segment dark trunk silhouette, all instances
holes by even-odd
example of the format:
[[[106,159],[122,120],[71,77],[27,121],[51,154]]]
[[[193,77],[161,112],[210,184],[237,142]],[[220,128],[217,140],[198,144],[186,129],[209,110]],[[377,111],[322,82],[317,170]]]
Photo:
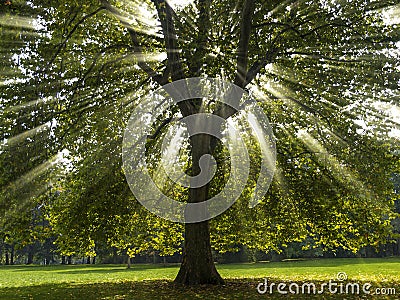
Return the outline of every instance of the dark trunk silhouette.
[[[14,263],[14,245],[11,246],[10,259],[10,264],[13,265]]]

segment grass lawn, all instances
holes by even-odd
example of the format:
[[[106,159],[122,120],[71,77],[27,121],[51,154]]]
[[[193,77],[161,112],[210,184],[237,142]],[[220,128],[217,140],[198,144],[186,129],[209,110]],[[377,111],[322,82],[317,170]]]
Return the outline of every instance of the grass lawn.
[[[0,266],[0,299],[135,299],[284,299],[400,299],[400,258],[388,258],[386,259],[327,259],[246,264],[234,264],[218,265],[219,272],[226,280],[226,286],[211,286],[189,287],[175,286],[172,282],[178,270],[178,265],[161,266],[157,265],[133,265],[131,269],[118,265],[83,265],[61,266]],[[344,286],[349,283],[371,284],[370,295],[366,295],[361,291],[359,295],[333,294],[326,289],[324,293],[319,295],[301,294],[294,295],[290,294],[282,295],[274,289],[274,293],[259,294],[255,287],[267,277],[269,283],[286,283],[286,292],[290,283],[295,282],[300,286],[305,282],[314,283],[318,290],[322,283],[331,280],[340,283],[337,278],[338,272],[346,272],[348,281],[343,281]],[[396,295],[373,295],[378,287],[396,288]],[[387,292],[393,293],[393,289]]]

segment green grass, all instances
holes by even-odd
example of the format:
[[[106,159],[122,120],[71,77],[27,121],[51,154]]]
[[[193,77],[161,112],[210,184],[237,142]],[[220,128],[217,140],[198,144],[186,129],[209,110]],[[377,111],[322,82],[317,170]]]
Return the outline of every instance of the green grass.
[[[247,264],[230,264],[217,266],[220,273],[226,280],[226,286],[212,286],[188,287],[176,286],[172,282],[178,270],[178,265],[159,266],[155,265],[133,265],[131,269],[118,265],[95,265],[51,266],[0,266],[0,299],[129,299],[276,299],[383,299],[400,299],[400,258],[391,258],[387,259],[328,259]],[[281,295],[276,292],[272,295],[268,293],[263,295],[258,294],[256,288],[258,283],[267,278],[269,282],[296,282],[300,285],[304,282],[312,282],[317,284],[331,280],[335,280],[338,272],[345,272],[348,276],[348,282],[369,282],[373,285],[372,291],[378,286],[396,288],[397,295],[385,296],[380,295],[370,296],[331,295],[327,292],[322,295]]]

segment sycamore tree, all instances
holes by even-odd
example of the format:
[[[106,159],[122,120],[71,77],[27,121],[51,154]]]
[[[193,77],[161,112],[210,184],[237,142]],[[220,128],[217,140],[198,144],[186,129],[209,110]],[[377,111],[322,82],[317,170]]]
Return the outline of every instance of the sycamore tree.
[[[395,14],[399,1],[301,1],[212,1],[208,0],[184,1],[19,1],[3,2],[1,8],[2,52],[8,53],[2,61],[1,87],[2,143],[0,162],[2,166],[2,210],[8,210],[7,201],[20,198],[9,187],[21,183],[18,178],[30,173],[30,182],[44,174],[57,151],[69,150],[68,178],[61,188],[61,196],[48,205],[50,222],[60,237],[58,243],[73,254],[74,237],[84,254],[94,254],[96,241],[109,243],[133,255],[149,248],[169,250],[164,255],[178,251],[183,237],[183,261],[175,282],[184,284],[223,283],[213,263],[212,248],[221,252],[236,249],[241,245],[266,251],[311,237],[315,245],[328,249],[341,247],[355,251],[365,245],[377,245],[390,237],[394,192],[390,177],[399,167],[398,140],[395,135],[396,119],[389,113],[398,111],[399,57],[399,32]],[[260,171],[260,146],[250,136],[246,142],[252,164],[248,180],[239,200],[227,211],[213,220],[181,225],[157,218],[144,210],[130,193],[121,169],[121,143],[130,113],[141,104],[149,92],[168,83],[186,78],[206,76],[231,82],[255,96],[270,120],[276,140],[277,158],[275,175],[269,191],[255,208],[247,207]],[[224,145],[204,133],[189,138],[181,154],[187,174],[195,175],[200,172],[199,159],[207,154],[214,155],[218,170],[213,179],[202,187],[186,188],[162,179],[162,191],[178,200],[193,203],[205,201],[223,189],[231,170],[228,162],[231,158]],[[174,120],[207,111],[224,119],[235,119],[238,112],[214,99],[195,98],[180,102],[160,115],[147,139],[147,159],[154,164],[151,173],[157,181],[162,140]],[[27,153],[25,168],[7,169],[16,144],[16,135]],[[27,148],[42,144],[40,155],[34,156]],[[12,34],[16,34],[20,43],[14,46]],[[39,127],[46,124],[51,130]]]

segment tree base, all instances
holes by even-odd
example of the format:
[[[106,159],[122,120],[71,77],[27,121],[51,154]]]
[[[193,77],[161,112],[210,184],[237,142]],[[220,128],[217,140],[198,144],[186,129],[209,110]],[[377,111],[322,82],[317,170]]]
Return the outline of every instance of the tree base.
[[[174,282],[178,284],[188,285],[211,284],[224,284],[224,281],[216,269],[214,263],[212,256],[210,241],[208,222],[206,221],[201,223],[189,224],[185,224],[185,245],[183,253],[183,261]]]
[[[199,285],[203,284],[222,285],[226,283],[224,281],[216,269],[214,265],[206,271],[204,267],[200,270],[192,269],[187,266],[182,264],[180,269],[174,281],[175,284],[188,285]]]

